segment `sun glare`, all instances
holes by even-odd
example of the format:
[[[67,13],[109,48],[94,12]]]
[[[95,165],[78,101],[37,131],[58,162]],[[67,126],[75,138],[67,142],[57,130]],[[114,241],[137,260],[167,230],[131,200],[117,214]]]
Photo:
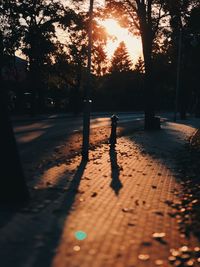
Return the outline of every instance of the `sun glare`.
[[[136,62],[139,56],[142,56],[142,51],[141,38],[133,36],[133,35],[129,33],[128,29],[123,28],[119,25],[117,21],[113,19],[107,19],[103,21],[102,20],[101,25],[105,27],[108,34],[114,37],[113,40],[109,40],[107,44],[106,51],[108,55],[109,58],[111,58],[115,50],[118,46],[120,42],[124,41],[126,45],[131,58],[134,64]]]
[[[124,29],[118,24],[118,22],[113,19],[106,19],[108,20],[104,20],[102,23],[102,24],[106,29],[106,30],[109,35],[113,35],[117,37],[118,38],[122,38],[124,33]]]

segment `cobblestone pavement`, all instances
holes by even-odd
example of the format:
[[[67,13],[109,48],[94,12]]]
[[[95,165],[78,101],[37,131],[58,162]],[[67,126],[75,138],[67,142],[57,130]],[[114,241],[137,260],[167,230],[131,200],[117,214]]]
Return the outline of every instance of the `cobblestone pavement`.
[[[0,255],[2,267],[12,266],[29,267],[101,267],[186,266],[198,266],[197,260],[186,259],[184,264],[171,255],[174,249],[193,249],[200,245],[194,237],[188,239],[179,230],[178,218],[172,216],[172,208],[166,203],[171,202],[175,203],[179,201],[178,195],[181,191],[181,182],[176,178],[177,172],[174,155],[183,148],[185,142],[195,131],[195,127],[165,122],[162,127],[162,131],[150,132],[139,131],[132,135],[119,138],[115,149],[111,149],[106,143],[90,152],[90,160],[86,165],[78,156],[69,163],[54,167],[45,172],[34,186],[34,191],[36,195],[48,188],[46,197],[42,199],[40,203],[35,203],[13,214],[0,229]]]

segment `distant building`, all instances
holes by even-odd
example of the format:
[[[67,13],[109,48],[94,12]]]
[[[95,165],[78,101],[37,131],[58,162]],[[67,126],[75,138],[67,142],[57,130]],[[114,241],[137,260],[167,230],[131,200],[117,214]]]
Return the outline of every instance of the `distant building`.
[[[26,80],[27,76],[27,63],[29,63],[25,60],[16,56],[14,57],[9,56],[9,57],[6,58],[6,63],[4,67],[3,66],[2,74],[3,78],[5,81],[18,82],[22,82]]]
[[[15,112],[17,110],[23,109],[23,106],[25,106],[24,100],[24,96],[23,96],[26,84],[27,76],[27,61],[23,59],[16,56],[16,57],[9,56],[5,56],[4,59],[4,66],[2,69],[2,77],[5,83],[4,85],[7,90],[8,94],[8,105],[9,109],[11,112]]]

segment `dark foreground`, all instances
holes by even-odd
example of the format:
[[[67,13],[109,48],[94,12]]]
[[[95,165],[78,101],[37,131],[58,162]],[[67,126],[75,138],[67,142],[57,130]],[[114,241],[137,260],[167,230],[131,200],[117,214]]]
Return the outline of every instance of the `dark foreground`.
[[[37,266],[68,267],[92,266],[96,267],[171,266],[199,266],[200,257],[199,248],[199,201],[198,162],[197,137],[193,138],[190,145],[188,141],[195,131],[195,126],[165,122],[162,126],[162,131],[148,133],[141,130],[136,132],[129,131],[119,139],[115,149],[110,149],[108,144],[99,142],[99,146],[93,146],[88,163],[82,162],[80,155],[76,155],[72,158],[64,159],[65,143],[61,144],[55,152],[55,159],[50,162],[44,161],[42,166],[25,172],[32,174],[29,183],[32,199],[28,205],[15,211],[1,211],[0,227],[0,251],[1,267],[20,266],[32,267]],[[106,137],[107,133],[102,131],[101,135]]]

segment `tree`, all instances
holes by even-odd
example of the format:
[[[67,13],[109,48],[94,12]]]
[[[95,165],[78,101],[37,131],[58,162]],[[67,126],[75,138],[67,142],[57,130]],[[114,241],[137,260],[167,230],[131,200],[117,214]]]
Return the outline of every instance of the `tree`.
[[[34,114],[36,106],[35,100],[37,94],[39,98],[39,107],[43,110],[44,102],[44,97],[43,70],[43,66],[48,63],[51,59],[52,55],[56,49],[56,45],[55,40],[57,39],[56,34],[56,26],[69,25],[73,20],[76,16],[74,12],[70,9],[65,7],[60,1],[48,0],[41,0],[37,1],[33,0],[22,1],[18,0],[17,3],[17,11],[20,15],[20,27],[22,34],[22,42],[23,44],[22,49],[23,53],[27,56],[29,63],[30,82],[32,97],[32,113]]]
[[[131,70],[132,64],[131,60],[129,59],[129,55],[125,44],[122,40],[119,45],[115,51],[111,60],[111,63],[110,72],[126,72]]]
[[[122,24],[129,28],[132,33],[140,34],[142,40],[143,54],[145,69],[145,100],[144,98],[145,106],[145,129],[151,129],[158,128],[159,126],[155,118],[154,103],[154,86],[152,78],[152,58],[153,44],[159,29],[159,25],[162,20],[167,14],[163,14],[163,1],[155,0],[124,0],[126,1],[118,0],[106,0],[108,14],[112,12]]]
[[[100,25],[97,20],[94,19],[93,22],[93,33],[92,37],[93,41],[92,50],[92,73],[97,76],[99,77],[105,74],[107,70],[107,66],[108,60],[107,55],[105,51],[105,47],[108,39],[105,28]]]
[[[1,137],[0,141],[1,157],[0,165],[1,173],[0,201],[1,204],[9,204],[9,203],[14,205],[21,202],[25,202],[29,197],[29,195],[24,176],[18,153],[15,139],[11,123],[9,118],[6,94],[5,90],[1,86],[0,97],[0,119]]]
[[[68,28],[69,37],[69,41],[67,47],[70,57],[70,62],[74,69],[74,73],[75,75],[74,80],[75,82],[72,94],[74,104],[73,105],[77,110],[76,114],[80,109],[80,92],[83,87],[84,89],[86,78],[86,72],[88,49],[88,16],[88,12],[81,12],[77,14],[78,18],[75,23],[70,25]],[[104,28],[93,18],[92,25],[92,39],[93,43],[92,48],[92,59],[91,70],[94,75],[101,76],[106,72],[106,68],[107,56],[104,50],[106,44],[107,36]]]
[[[7,55],[14,56],[16,51],[19,47],[20,43],[20,27],[19,20],[20,16],[19,15],[16,11],[16,1],[11,0],[9,1],[1,1],[0,6],[0,30],[2,38],[2,45],[3,53]]]
[[[196,117],[200,117],[200,88],[199,73],[200,51],[200,27],[199,23],[200,17],[200,3],[196,6],[194,6],[190,13],[190,14],[187,18],[185,28],[185,32],[187,32],[187,38],[183,35],[183,54],[184,66],[182,78],[183,78],[183,85],[186,86],[186,93],[187,93],[185,98],[188,100],[188,95],[190,95],[190,99],[192,97],[192,111],[194,111]],[[190,87],[192,83],[192,88]]]
[[[141,57],[139,57],[137,62],[136,62],[134,70],[139,73],[144,73],[144,62]]]
[[[172,0],[167,0],[164,4],[164,11],[169,13],[169,21],[171,30],[168,33],[169,44],[169,48],[168,52],[171,58],[171,64],[172,76],[174,81],[174,85],[176,93],[176,104],[177,108],[180,112],[180,118],[185,119],[188,106],[189,98],[191,98],[189,91],[191,92],[188,78],[189,78],[188,66],[188,58],[191,58],[191,55],[187,57],[190,53],[189,51],[193,50],[192,46],[188,47],[188,44],[192,42],[191,37],[192,33],[188,26],[188,20],[192,14],[192,10],[196,8],[199,9],[199,0]]]
[[[70,56],[68,52],[66,50],[66,45],[65,45],[58,43],[57,48],[53,56],[54,56],[53,61],[48,64],[47,64],[43,67],[44,79],[45,81],[46,95],[54,99],[55,104],[54,106],[57,111],[61,109],[66,111],[70,109],[69,102],[70,90],[74,85],[74,78],[75,76],[74,71],[74,67],[70,62]]]
[[[20,37],[21,35],[19,21],[19,15],[16,11],[16,2],[12,0],[8,1],[1,1],[0,6],[0,32],[2,39],[2,52],[1,65],[0,67],[5,69],[8,66],[12,66],[12,69],[15,69],[15,80],[18,81],[18,75],[16,65],[16,59],[15,54],[20,45]],[[20,91],[18,86],[18,82],[16,82],[14,88],[15,86],[15,91],[17,95],[17,99],[19,99]],[[18,106],[21,110],[22,105],[20,102]]]
[[[2,75],[2,70],[5,65],[4,63],[6,58],[5,55],[8,54],[12,54],[16,49],[18,41],[16,37],[13,33],[13,25],[10,24],[11,21],[9,16],[10,14],[10,9],[6,10],[5,2],[0,3],[0,18],[1,22],[0,35],[0,94],[0,120],[1,136],[0,141],[1,159],[0,163],[1,175],[0,200],[0,204],[15,204],[26,201],[29,197],[29,195],[24,176],[18,153],[15,139],[11,123],[9,119],[7,93],[5,89],[5,86]]]
[[[92,59],[93,59],[92,69],[92,73],[96,75],[98,77],[105,75],[105,74],[107,71],[107,66],[108,62],[107,55],[104,49],[105,48],[101,46],[103,45],[94,45],[93,50],[93,55]]]

